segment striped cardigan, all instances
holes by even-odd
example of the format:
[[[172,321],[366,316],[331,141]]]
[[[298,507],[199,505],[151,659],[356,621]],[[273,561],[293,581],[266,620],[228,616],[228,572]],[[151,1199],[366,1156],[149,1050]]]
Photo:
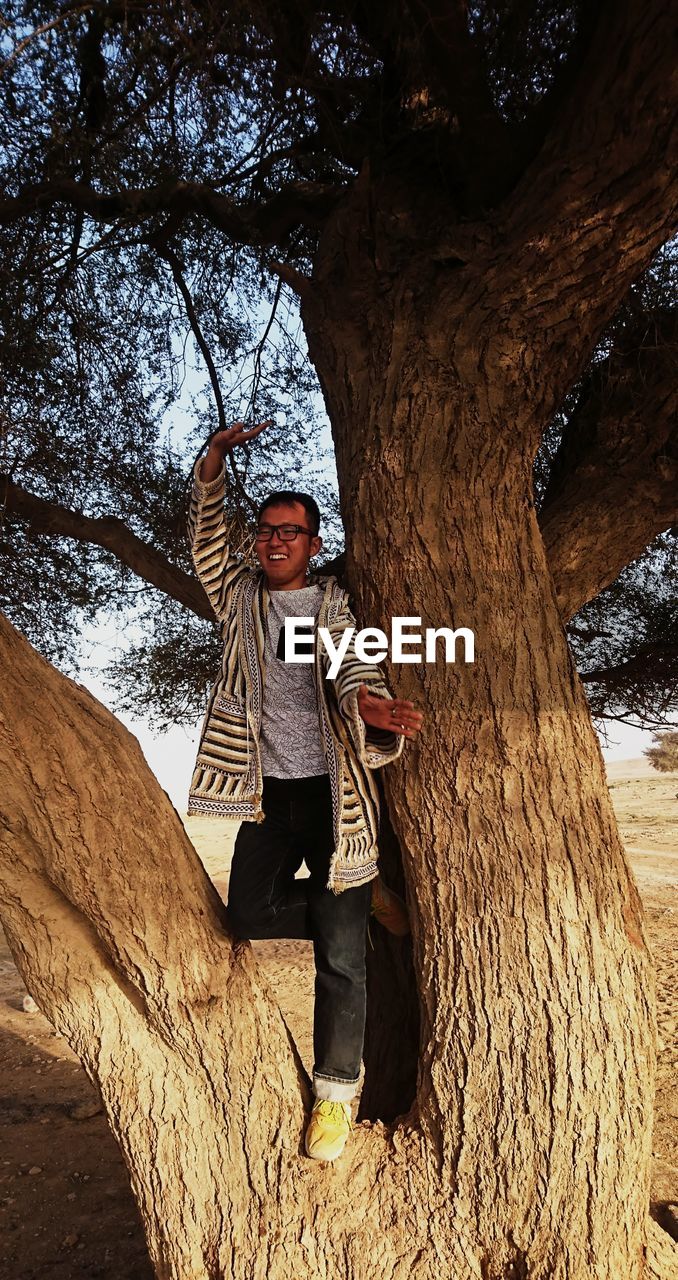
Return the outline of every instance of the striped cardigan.
[[[262,778],[259,742],[265,674],[264,647],[269,596],[264,571],[251,569],[229,551],[224,518],[224,469],[215,480],[205,483],[198,476],[201,460],[195,466],[189,517],[189,534],[195,568],[221,625],[223,648],[222,669],[210,693],[189,793],[188,814],[205,814],[261,822],[265,817],[262,807]],[[327,626],[336,647],[344,628],[355,625],[346,594],[334,577],[310,574],[310,583],[324,587],[324,596],[315,627],[314,674],[323,747],[331,786],[335,847],[331,860],[327,887],[336,893],[377,876],[377,832],[380,800],[371,771],[398,758],[403,748],[403,737],[367,726],[358,712],[358,687],[368,683],[372,692],[389,700],[390,694],[375,666],[359,661],[351,642],[334,682],[325,678],[330,659],[318,638],[318,627]]]

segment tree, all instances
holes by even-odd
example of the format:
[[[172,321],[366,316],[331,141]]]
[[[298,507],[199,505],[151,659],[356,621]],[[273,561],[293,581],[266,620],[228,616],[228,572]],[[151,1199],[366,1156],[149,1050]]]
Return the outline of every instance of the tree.
[[[188,309],[184,265],[223,239],[297,294],[308,348],[332,421],[349,582],[362,618],[387,629],[389,615],[420,615],[426,624],[474,627],[475,667],[407,666],[397,671],[398,692],[424,706],[428,730],[384,780],[386,805],[413,915],[413,974],[419,1019],[415,1080],[399,1064],[413,1058],[407,960],[390,968],[377,956],[374,981],[389,992],[370,1031],[364,1116],[345,1166],[310,1171],[298,1155],[306,1081],[247,946],[235,947],[220,929],[219,905],[180,829],[125,734],[91,699],[53,672],[3,623],[7,681],[3,691],[3,916],[21,972],[98,1081],[130,1168],[159,1276],[433,1276],[571,1280],[670,1275],[671,1250],[647,1215],[654,1045],[652,970],[639,901],[610,807],[601,755],[562,624],[677,521],[670,483],[677,460],[662,359],[631,334],[582,385],[602,335],[671,233],[676,205],[669,13],[660,2],[587,5],[334,4],[173,5],[130,3],[29,10],[37,26],[6,68],[5,101],[20,106],[42,146],[4,137],[15,163],[0,208],[1,224],[39,260],[49,242],[69,290],[86,255],[123,253],[137,237],[143,281],[166,265]],[[543,434],[580,384],[544,495],[541,530],[534,501],[532,467]],[[618,439],[600,385],[628,386],[637,366],[649,389],[647,422],[631,396]],[[614,532],[621,467],[631,490],[623,542]],[[656,327],[656,348],[672,343],[669,320]]]
[[[653,767],[661,772],[670,772],[678,769],[678,730],[670,730],[663,733],[654,733],[654,742],[652,746],[645,750],[644,754],[650,761]]]
[[[133,215],[96,235],[96,223],[78,214],[75,240],[70,218],[33,213],[0,227],[5,254],[0,309],[12,341],[1,348],[5,411],[0,422],[0,481],[5,519],[0,539],[0,604],[43,653],[73,671],[80,626],[108,608],[135,614],[141,639],[113,663],[109,673],[120,707],[167,722],[197,718],[214,665],[214,645],[186,614],[186,608],[204,617],[204,601],[184,579],[190,566],[177,514],[188,458],[156,443],[161,421],[185,383],[186,321],[209,371],[219,413],[242,417],[244,392],[259,416],[286,409],[286,450],[275,449],[265,468],[255,454],[244,478],[253,499],[306,461],[304,480],[323,500],[325,538],[341,533],[332,498],[306,464],[317,447],[310,390],[316,384],[295,331],[299,315],[280,281],[269,289],[271,250],[256,244],[239,245],[210,225],[186,218],[168,239],[162,217],[144,213],[136,229]],[[677,707],[678,665],[675,619],[658,579],[675,575],[675,528],[660,534],[636,564],[601,592],[596,562],[610,572],[645,546],[672,516],[675,490],[675,346],[671,329],[677,277],[675,245],[668,245],[631,287],[602,333],[579,379],[544,429],[534,463],[535,499],[554,577],[572,573],[556,557],[574,557],[581,585],[600,593],[569,618],[571,583],[558,587],[570,643],[594,715],[659,728]],[[17,189],[17,176],[38,185],[56,163],[52,135],[68,135],[68,170],[87,169],[94,153],[100,180],[119,186],[120,155],[141,188],[168,170],[213,168],[216,155],[255,140],[256,112],[235,93],[241,72],[216,85],[197,32],[175,23],[171,38],[155,30],[140,7],[127,11],[126,30],[144,34],[123,47],[97,106],[108,105],[113,134],[103,124],[94,149],[82,92],[84,50],[96,46],[97,21],[67,7],[56,25],[51,54],[25,63],[12,55],[0,91],[5,188]],[[486,58],[506,116],[526,113],[530,74],[549,78],[570,37],[541,13],[527,51],[518,15],[485,15]],[[231,165],[228,182],[236,195],[287,161],[291,178],[311,163],[288,95],[285,106],[291,153]],[[628,500],[635,493],[633,541],[608,521],[612,555],[602,556],[596,519]],[[309,271],[312,227],[285,253]],[[255,337],[261,288],[272,303],[261,340]],[[297,108],[326,110],[312,101],[319,87],[303,83]],[[128,117],[142,128],[127,151],[121,149]],[[344,32],[344,56],[360,61],[361,47]],[[197,432],[207,432],[208,407],[197,400]],[[236,119],[236,136],[223,143],[224,120]],[[25,143],[15,127],[18,115],[26,120]],[[115,32],[115,10],[109,10],[104,29]],[[22,58],[39,42],[23,39]],[[243,492],[236,483],[231,497],[239,506]],[[139,578],[170,598],[140,588]],[[578,524],[585,489],[587,520]]]

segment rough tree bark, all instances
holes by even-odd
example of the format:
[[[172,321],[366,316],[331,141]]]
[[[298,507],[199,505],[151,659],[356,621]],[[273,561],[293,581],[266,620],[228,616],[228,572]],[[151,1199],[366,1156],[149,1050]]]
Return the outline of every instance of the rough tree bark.
[[[24,981],[100,1087],[110,1122],[127,1161],[158,1277],[439,1276],[442,1258],[453,1276],[630,1275],[619,1262],[640,1257],[646,1187],[615,1159],[620,1124],[629,1149],[641,1141],[648,1081],[637,1044],[630,1043],[629,990],[636,992],[631,1011],[647,1024],[646,959],[633,892],[611,831],[607,880],[620,879],[628,919],[624,925],[612,902],[601,920],[596,876],[576,881],[561,849],[541,881],[529,883],[529,844],[501,868],[497,841],[478,811],[480,792],[500,797],[524,756],[480,789],[462,760],[456,776],[474,803],[451,824],[435,803],[421,811],[416,826],[437,829],[426,859],[439,882],[422,884],[418,944],[426,1026],[418,1108],[390,1129],[379,1123],[359,1127],[339,1167],[314,1166],[300,1155],[307,1084],[278,1012],[257,970],[248,943],[233,947],[224,931],[221,905],[165,796],[146,768],[136,741],[91,696],[57,673],[2,619],[1,758],[2,918]],[[604,1242],[611,1261],[604,1261],[585,1215],[599,1194],[613,1190],[618,1212]],[[587,1091],[622,1088],[621,1116],[589,1109]],[[477,845],[481,851],[457,880],[457,863]],[[536,840],[541,848],[545,823],[543,796]],[[601,821],[597,793],[585,816]],[[544,899],[551,898],[551,926],[544,930]],[[478,911],[489,879],[492,903]],[[514,797],[519,813],[527,816],[527,801]],[[631,1049],[638,1074],[627,1071]],[[562,919],[562,894],[571,908]]]
[[[231,946],[216,898],[163,794],[145,769],[136,744],[94,700],[55,673],[3,624],[2,746],[3,920],[25,983],[99,1083],[110,1122],[128,1163],[158,1277],[178,1280],[345,1277],[349,1280],[432,1280],[444,1274],[459,1280],[631,1280],[671,1274],[670,1247],[647,1217],[654,1050],[652,973],[635,886],[624,857],[607,794],[601,755],[568,650],[529,491],[530,416],[512,381],[468,379],[479,353],[459,323],[453,361],[439,358],[442,295],[436,280],[402,276],[387,299],[367,312],[369,342],[357,329],[356,311],[329,310],[320,270],[315,301],[307,303],[307,328],[335,423],[352,573],[364,622],[385,625],[392,614],[420,615],[426,625],[467,624],[478,635],[475,667],[402,667],[396,675],[399,693],[415,695],[427,712],[427,731],[386,780],[390,813],[403,848],[414,921],[414,957],[422,1024],[416,1099],[396,1123],[363,1122],[338,1165],[324,1169],[304,1160],[301,1149],[308,1084],[247,944]],[[497,420],[515,423],[511,438],[497,436]]]
[[[352,575],[364,624],[388,627],[389,615],[420,616],[424,625],[466,625],[477,633],[475,666],[404,666],[396,673],[398,694],[415,697],[427,715],[427,731],[385,780],[391,818],[400,839],[415,917],[414,952],[422,1019],[416,1110],[418,1130],[443,1185],[450,1188],[454,1238],[475,1239],[463,1268],[450,1240],[445,1253],[452,1275],[582,1277],[641,1276],[647,1206],[654,1050],[652,975],[636,889],[628,870],[607,795],[602,758],[565,638],[530,494],[525,404],[497,381],[469,394],[472,352],[446,296],[448,332],[456,332],[454,358],[443,365],[436,350],[441,321],[441,280],[423,279],[417,264],[420,306],[413,306],[414,280],[404,268],[393,291],[388,325],[382,300],[348,297],[345,312],[304,303],[306,329],[335,427]],[[516,424],[510,440],[497,434],[497,416]],[[369,336],[355,332],[365,314]]]
[[[328,1168],[313,1165],[301,1156],[306,1080],[247,943],[233,947],[225,933],[219,901],[135,742],[92,697],[60,676],[2,621],[2,916],[11,947],[29,989],[75,1049],[98,1086],[130,1170],[158,1277],[619,1277],[670,1274],[655,1261],[667,1246],[650,1223],[651,1258],[644,1270],[653,1051],[652,980],[635,891],[607,801],[600,756],[576,679],[573,676],[534,518],[496,476],[491,501],[480,479],[469,489],[467,518],[444,502],[429,436],[408,431],[394,449],[385,498],[402,498],[403,520],[386,519],[383,472],[361,471],[360,499],[374,515],[377,561],[385,574],[389,610],[458,621],[471,609],[482,656],[474,671],[410,668],[437,740],[424,741],[390,788],[393,813],[409,850],[408,880],[417,900],[414,946],[424,1028],[416,1104],[396,1125],[366,1124],[356,1130],[342,1163]],[[445,533],[453,545],[451,578],[436,573],[436,598],[425,600],[422,591],[443,548],[438,513],[427,541],[415,529],[418,502],[447,513]],[[419,462],[430,484],[415,494],[404,462]],[[364,594],[370,618],[384,615],[369,587]],[[515,539],[496,540],[498,518]]]
[[[374,405],[375,427],[389,431],[377,464],[368,436],[353,437],[356,499],[366,523],[350,525],[354,565],[360,568],[363,617],[383,623],[387,613],[420,614],[428,623],[469,622],[479,637],[475,668],[401,668],[397,684],[425,703],[430,729],[387,783],[391,812],[407,854],[406,873],[415,910],[414,951],[423,1023],[417,1099],[395,1125],[367,1124],[357,1129],[339,1166],[318,1168],[301,1156],[306,1081],[247,944],[234,948],[225,934],[219,904],[163,794],[145,769],[137,745],[91,697],[57,674],[3,623],[2,739],[3,921],[26,984],[99,1083],[111,1124],[129,1165],[158,1277],[275,1277],[453,1277],[630,1280],[661,1272],[658,1261],[645,1269],[646,1230],[655,1259],[654,1226],[646,1222],[654,1047],[651,972],[638,901],[610,809],[599,750],[568,653],[538,531],[517,459],[493,458],[477,418],[445,397],[410,329],[420,375],[407,397]],[[404,348],[395,343],[392,368],[402,370]]]
[[[347,539],[348,573],[363,624],[388,628],[390,615],[419,616],[424,626],[467,625],[477,633],[475,667],[415,666],[398,669],[397,693],[415,698],[426,713],[426,732],[385,779],[391,821],[401,844],[414,919],[414,956],[422,1023],[414,1115],[454,1196],[450,1212],[474,1224],[477,1273],[484,1276],[641,1276],[643,1269],[653,1086],[653,982],[635,884],[626,863],[607,793],[601,754],[570,655],[531,495],[531,465],[540,434],[627,286],[665,236],[672,186],[666,164],[648,161],[668,124],[665,111],[629,145],[619,138],[615,109],[648,56],[662,60],[650,15],[632,56],[605,32],[590,50],[599,72],[582,83],[611,86],[608,100],[582,97],[496,217],[445,235],[455,212],[409,160],[374,174],[366,164],[350,195],[326,224],[311,283],[299,289],[305,330],[332,422]],[[372,1080],[368,1115],[390,1112],[394,1086],[387,1074],[383,1111]],[[642,229],[635,204],[642,188],[645,202]]]
[[[677,313],[658,314],[646,330],[621,342],[613,353],[592,371],[576,408],[571,414],[553,465],[540,515],[540,526],[563,620],[567,623],[582,606],[614,581],[623,568],[644,551],[657,535],[678,521],[678,388],[676,351]]]
[[[308,1083],[247,944],[231,946],[216,897],[163,793],[144,768],[136,742],[90,696],[60,676],[2,623],[2,890],[4,924],[25,982],[99,1083],[110,1121],[127,1160],[159,1278],[438,1278],[441,1272],[458,1280],[619,1280],[671,1274],[670,1248],[647,1217],[654,1050],[653,981],[637,894],[612,816],[600,752],[570,658],[529,491],[530,415],[513,379],[468,382],[474,351],[459,317],[473,315],[471,286],[461,290],[456,317],[437,280],[402,271],[388,296],[374,295],[359,248],[361,299],[332,289],[332,272],[356,266],[344,247],[344,260],[319,262],[316,292],[305,301],[306,325],[335,423],[352,573],[364,621],[385,625],[392,614],[419,614],[426,624],[469,624],[478,636],[475,667],[436,665],[398,668],[398,691],[416,696],[427,712],[427,731],[386,779],[390,813],[403,848],[414,921],[414,956],[422,1023],[416,1099],[396,1123],[363,1122],[337,1166],[315,1167],[300,1154]],[[453,361],[438,352],[442,306],[456,334]],[[496,433],[509,412],[515,427],[509,441]],[[329,244],[345,246],[340,221]]]

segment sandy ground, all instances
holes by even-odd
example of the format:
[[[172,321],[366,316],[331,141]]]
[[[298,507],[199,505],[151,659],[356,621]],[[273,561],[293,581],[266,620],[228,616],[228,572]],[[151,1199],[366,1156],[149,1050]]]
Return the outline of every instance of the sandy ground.
[[[124,1166],[95,1094],[76,1057],[40,1013],[25,1013],[21,1005],[26,992],[0,932],[0,1060],[2,1064],[0,1167],[0,1280],[84,1280],[85,1276],[113,1280],[151,1280],[152,1274]],[[656,963],[660,1046],[653,1149],[652,1198],[658,1219],[678,1238],[678,1009],[675,995],[678,976],[678,774],[660,775],[643,759],[608,766],[608,778],[615,809],[644,904],[650,942]],[[311,944],[280,940],[254,944],[277,995],[307,1067],[311,1068],[311,1020],[313,981]],[[187,830],[219,891],[225,894],[235,827],[212,819],[186,819]]]

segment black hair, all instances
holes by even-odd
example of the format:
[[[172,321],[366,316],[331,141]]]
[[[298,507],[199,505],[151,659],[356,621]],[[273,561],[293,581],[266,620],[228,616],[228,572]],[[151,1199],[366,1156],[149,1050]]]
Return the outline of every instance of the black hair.
[[[284,490],[274,492],[268,495],[260,505],[257,514],[257,525],[260,521],[264,510],[270,506],[295,502],[303,506],[309,517],[311,529],[314,535],[318,535],[320,524],[320,512],[317,504],[311,496],[297,491]]]

